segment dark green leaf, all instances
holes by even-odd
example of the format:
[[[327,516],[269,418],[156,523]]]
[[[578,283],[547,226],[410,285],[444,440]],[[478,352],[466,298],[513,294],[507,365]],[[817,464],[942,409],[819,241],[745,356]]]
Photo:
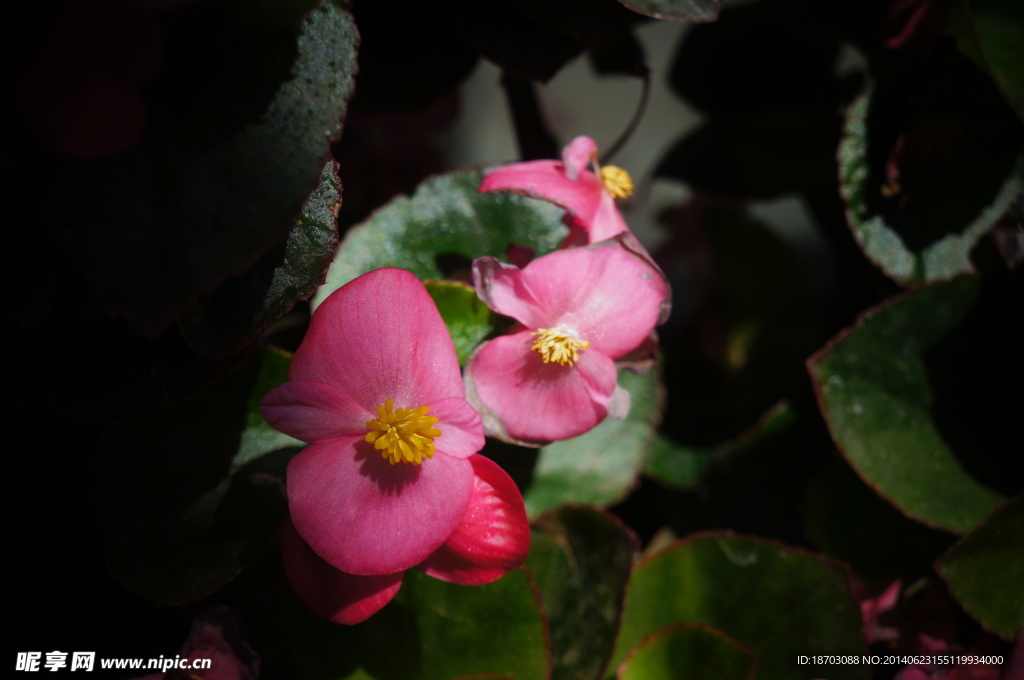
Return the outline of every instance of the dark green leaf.
[[[625,6],[639,13],[659,19],[681,20],[695,22],[707,22],[717,20],[723,0],[618,0]]]
[[[124,152],[93,162],[61,163],[59,173],[46,167],[49,219],[107,307],[147,333],[155,333],[206,292],[248,268],[286,236],[327,160],[329,143],[339,135],[355,72],[356,29],[347,12],[334,0],[295,3],[200,3],[168,16],[160,77],[146,88],[147,130],[140,141]]]
[[[487,255],[502,257],[510,244],[518,244],[533,248],[539,255],[551,251],[561,242],[567,232],[561,221],[563,211],[552,204],[511,194],[476,193],[483,175],[480,171],[462,170],[435,177],[421,184],[413,196],[397,198],[348,232],[339,248],[325,285],[320,288],[313,300],[316,305],[333,291],[359,275],[377,268],[391,266],[407,269],[422,279],[442,279],[448,272],[442,270],[446,260],[459,260],[463,268],[468,270],[472,259]]]
[[[459,676],[488,673],[511,676],[519,680],[547,680],[549,652],[544,620],[527,572],[518,570],[489,585],[470,587],[441,582],[416,571],[409,571],[398,597],[399,602],[410,609],[416,624],[418,651],[422,665],[421,680],[447,680]],[[383,680],[409,680],[412,676],[402,676]],[[391,641],[390,631],[382,631],[386,640]]]
[[[608,418],[590,431],[572,439],[553,443],[542,448],[533,475],[532,483],[524,495],[527,511],[531,518],[562,504],[590,504],[606,506],[623,499],[634,485],[653,444],[656,429],[661,420],[664,399],[658,370],[652,370],[642,375],[623,370],[619,375],[619,384],[630,393],[632,404],[627,418],[620,420]]]
[[[689,680],[693,678],[714,678],[718,680],[751,680],[754,676],[756,656],[746,648],[714,629],[700,624],[677,624],[665,628],[645,639],[630,654],[620,667],[617,676],[618,680]]]
[[[840,652],[861,654],[864,650],[859,606],[851,594],[846,570],[824,559],[771,542],[721,533],[695,536],[684,540],[638,564],[629,583],[623,622],[616,646],[613,669],[645,638],[665,627],[682,622],[705,623],[757,654],[757,679],[764,680],[820,677],[819,670],[795,665],[795,654],[808,651],[820,654]],[[867,668],[860,666],[830,666],[832,680],[863,679],[869,676]]]
[[[969,533],[938,561],[936,567],[947,583],[953,595],[961,605],[988,629],[1009,640],[1024,627],[1024,496],[1018,496],[1001,507]]]
[[[824,413],[835,441],[850,464],[866,482],[908,516],[929,525],[955,532],[965,532],[978,523],[1002,500],[1000,496],[968,476],[934,426],[929,410],[933,399],[921,354],[951,330],[975,300],[978,282],[972,277],[961,277],[951,281],[933,284],[872,310],[807,363]]]
[[[449,281],[426,281],[425,285],[434,302],[452,337],[460,364],[462,366],[472,352],[494,329],[491,311],[478,297],[472,287],[464,283]]]
[[[883,500],[861,481],[846,464],[838,461],[830,469],[813,481],[808,488],[805,517],[808,537],[829,556],[849,564],[860,578],[888,583],[909,573],[919,573],[955,541],[953,537],[943,532],[934,531],[908,519]]]
[[[1024,6],[1014,0],[973,0],[970,5],[979,44],[989,67],[1004,95],[1019,115],[1024,119]]]
[[[638,546],[637,540],[630,530],[613,517],[595,509],[571,506],[545,515],[537,521],[527,565],[535,577],[550,628],[552,665],[552,680],[601,680],[610,657],[619,625],[626,584]]]
[[[341,201],[341,189],[337,175],[338,164],[331,159],[324,165],[319,184],[306,200],[296,224],[285,241],[275,246],[246,272],[227,281],[213,293],[200,297],[194,308],[180,322],[182,331],[192,346],[205,356],[215,358],[235,353],[253,341],[299,301],[309,298],[323,280],[338,243],[337,216]]]
[[[1022,147],[1018,120],[1013,119],[990,86],[974,66],[961,59],[945,69],[941,93],[933,94],[938,112],[917,110],[925,105],[903,102],[900,94],[866,92],[848,110],[844,138],[839,148],[841,188],[849,222],[861,248],[887,275],[902,284],[948,278],[973,269],[969,256],[978,239],[996,224],[1024,188],[1024,160],[1017,157]]]
[[[95,467],[98,511],[106,554],[111,571],[124,586],[165,605],[199,599],[227,584],[256,556],[287,511],[283,484],[284,466],[302,443],[270,429],[254,407],[268,390],[284,381],[290,357],[280,352],[262,349],[240,370],[202,396],[158,414],[111,427],[104,433]]]

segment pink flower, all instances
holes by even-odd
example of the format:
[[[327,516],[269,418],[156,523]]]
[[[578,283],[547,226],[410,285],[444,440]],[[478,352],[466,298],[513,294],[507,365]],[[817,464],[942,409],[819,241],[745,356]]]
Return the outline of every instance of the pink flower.
[[[474,261],[473,276],[478,296],[495,312],[514,318],[521,325],[516,331],[483,344],[467,365],[467,382],[471,397],[483,412],[489,434],[522,442],[539,443],[569,438],[591,429],[610,413],[621,416],[628,410],[628,393],[617,389],[616,360],[635,350],[651,335],[653,328],[667,317],[669,289],[662,273],[650,261],[632,235],[622,234],[612,239],[583,248],[564,249],[534,260],[522,270],[487,256]],[[615,409],[624,397],[623,409]]]
[[[632,194],[633,183],[626,171],[614,166],[604,166],[596,173],[587,167],[597,162],[597,146],[593,139],[579,135],[564,148],[561,161],[543,160],[506,164],[486,174],[479,188],[480,192],[513,192],[554,203],[569,213],[567,221],[571,229],[567,244],[584,244],[598,242],[629,230],[615,203],[615,198],[625,198]]]
[[[299,597],[315,612],[338,623],[358,623],[376,612],[397,593],[404,571],[416,565],[439,579],[470,585],[490,582],[523,563],[530,539],[522,499],[512,480],[494,463],[476,454],[484,442],[479,414],[466,402],[454,346],[435,305],[420,282],[408,271],[382,268],[363,275],[333,293],[317,310],[290,367],[289,382],[270,391],[261,402],[261,412],[272,426],[310,444],[288,464],[287,483],[291,521],[282,531],[285,570]]]

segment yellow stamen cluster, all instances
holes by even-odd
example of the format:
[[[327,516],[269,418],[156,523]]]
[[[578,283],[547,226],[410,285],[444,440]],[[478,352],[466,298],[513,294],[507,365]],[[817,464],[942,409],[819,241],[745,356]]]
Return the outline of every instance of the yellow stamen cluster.
[[[370,429],[365,438],[366,442],[373,443],[375,447],[390,464],[402,462],[418,465],[426,458],[432,458],[435,449],[433,439],[442,435],[440,430],[433,426],[440,420],[435,417],[426,416],[431,407],[403,408],[395,410],[393,400],[389,397],[383,405],[377,405],[378,419],[366,421],[366,426]]]
[[[540,329],[531,334],[537,338],[530,348],[537,352],[541,357],[544,363],[557,363],[563,366],[572,366],[579,361],[579,351],[589,349],[590,342],[579,340],[556,328]]]
[[[633,181],[627,171],[619,167],[610,165],[601,167],[600,172],[600,176],[603,183],[613,197],[617,199],[627,198],[632,195],[634,187]]]

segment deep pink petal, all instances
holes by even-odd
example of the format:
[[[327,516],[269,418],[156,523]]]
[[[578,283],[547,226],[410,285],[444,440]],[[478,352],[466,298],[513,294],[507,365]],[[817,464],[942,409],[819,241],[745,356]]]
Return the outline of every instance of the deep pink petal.
[[[594,243],[605,240],[624,232],[630,231],[614,199],[608,191],[603,191],[594,211],[587,220],[580,220],[588,236],[588,243]]]
[[[636,242],[631,235],[626,234],[590,247],[558,251],[535,260],[522,270],[522,288],[529,291],[536,306],[548,315],[550,325],[560,325],[574,332],[579,339],[591,343],[591,350],[597,350],[614,359],[627,354],[645,341],[658,321],[668,293],[668,287],[663,274],[645,257],[622,244]]]
[[[292,362],[289,374],[292,381],[312,380],[331,384],[370,410],[389,398],[393,398],[395,408],[413,408],[428,405],[442,398],[464,396],[458,363],[451,338],[432,300],[422,284],[408,271],[385,267],[364,274],[331,294],[314,313],[307,333]]]
[[[376,413],[356,402],[351,396],[330,384],[313,381],[292,381],[274,388],[259,403],[260,412],[269,424],[279,431],[308,443],[331,440],[343,436],[365,436],[367,429],[365,422],[376,417]]]
[[[592,160],[597,158],[597,144],[592,138],[585,136],[577,136],[563,149],[562,156],[563,165],[567,177],[573,180],[578,179],[581,171],[586,170]]]
[[[496,463],[480,455],[470,457],[475,475],[473,493],[467,510],[459,525],[446,542],[419,567],[429,575],[442,580],[467,585],[480,585],[491,582],[522,565],[529,551],[530,531],[522,497],[514,482]]]
[[[285,573],[300,600],[313,612],[336,623],[351,625],[364,621],[391,601],[400,588],[404,572],[373,576],[360,576],[345,573],[335,568],[317,556],[298,534],[291,522],[284,522],[281,531],[281,546]]]
[[[557,161],[539,160],[504,165],[488,173],[482,181],[479,191],[512,192],[551,202],[566,210],[588,232],[595,228],[594,220],[601,220],[596,229],[602,233],[614,228],[613,224],[622,226],[618,231],[624,231],[628,229],[610,195],[599,178],[591,171],[582,169],[577,180],[568,178],[563,164]],[[603,195],[612,201],[613,214],[608,213],[607,204],[602,205]]]
[[[389,464],[374,447],[361,439],[350,438],[309,445],[289,462],[287,472],[287,484],[291,517],[300,535],[319,556],[338,569],[353,574],[383,574],[404,570],[421,562],[445,542],[464,514],[472,492],[473,480],[472,466],[467,460],[438,452],[418,466],[405,463]]]
[[[485,443],[483,429],[479,413],[463,398],[455,397],[434,402],[428,415],[439,418],[439,422],[434,426],[443,433],[434,442],[437,449],[445,454],[461,458],[466,458],[482,449]]]
[[[570,367],[552,363],[544,364],[537,353],[531,349],[533,338],[527,330],[491,340],[483,346],[469,364],[467,373],[484,408],[499,419],[507,435],[513,439],[538,443],[570,438],[589,430],[606,417],[617,381],[617,374],[613,361],[599,351],[583,350],[579,362]]]

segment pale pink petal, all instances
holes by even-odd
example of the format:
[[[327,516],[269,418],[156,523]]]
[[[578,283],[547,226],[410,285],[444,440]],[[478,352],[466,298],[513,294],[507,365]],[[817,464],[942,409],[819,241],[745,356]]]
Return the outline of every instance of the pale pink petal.
[[[622,244],[635,241],[631,235],[625,234],[593,246],[557,251],[534,261],[521,271],[522,287],[530,292],[535,305],[546,312],[551,326],[560,325],[575,333],[578,339],[589,342],[592,350],[597,350],[614,359],[629,353],[644,342],[658,321],[668,293],[668,287],[663,274],[647,258]]]
[[[345,573],[335,568],[317,556],[298,534],[290,522],[284,522],[281,531],[281,547],[285,573],[300,600],[313,612],[336,623],[351,625],[364,621],[391,601],[400,588],[404,572],[372,576],[360,576]]]
[[[461,398],[455,397],[434,402],[428,415],[439,418],[439,422],[434,426],[443,433],[440,437],[435,438],[434,443],[438,450],[448,455],[460,458],[466,458],[479,451],[485,443],[480,415],[468,402]]]
[[[599,351],[583,350],[576,366],[564,366],[554,363],[545,364],[537,353],[531,349],[533,338],[528,330],[494,339],[482,346],[469,365],[467,371],[482,405],[501,421],[508,437],[528,442],[545,442],[570,438],[589,430],[606,417],[617,381],[617,374],[613,361]]]
[[[469,506],[459,525],[446,542],[419,567],[429,575],[438,579],[466,585],[480,585],[491,582],[522,565],[529,551],[530,531],[522,497],[514,482],[496,463],[480,455],[475,455],[470,458],[476,476]]]
[[[592,138],[585,136],[577,136],[563,149],[562,158],[566,176],[570,179],[575,180],[579,178],[580,172],[587,169],[591,161],[597,158],[597,144]]]
[[[331,440],[343,436],[365,436],[367,429],[365,422],[376,417],[375,412],[354,401],[351,396],[330,384],[313,381],[296,381],[283,384],[270,391],[260,402],[260,412],[269,424],[277,430],[308,443]]]
[[[523,281],[522,272],[519,267],[502,263],[493,257],[487,256],[474,260],[472,268],[474,286],[478,296],[489,308],[500,314],[511,317],[530,328],[537,328],[549,326],[553,318],[535,299]]]
[[[392,397],[395,408],[413,408],[428,405],[442,398],[464,396],[456,354],[448,331],[425,287],[408,271],[385,267],[364,274],[334,292],[316,309],[303,342],[296,353],[289,372],[291,381],[314,381],[330,383],[370,410]]]
[[[291,517],[300,535],[318,555],[335,567],[351,574],[383,574],[404,570],[421,562],[445,542],[464,514],[472,492],[473,480],[472,466],[467,460],[437,452],[417,466],[405,463],[390,464],[374,447],[361,439],[351,438],[310,445],[290,461],[287,470],[287,484]]]

